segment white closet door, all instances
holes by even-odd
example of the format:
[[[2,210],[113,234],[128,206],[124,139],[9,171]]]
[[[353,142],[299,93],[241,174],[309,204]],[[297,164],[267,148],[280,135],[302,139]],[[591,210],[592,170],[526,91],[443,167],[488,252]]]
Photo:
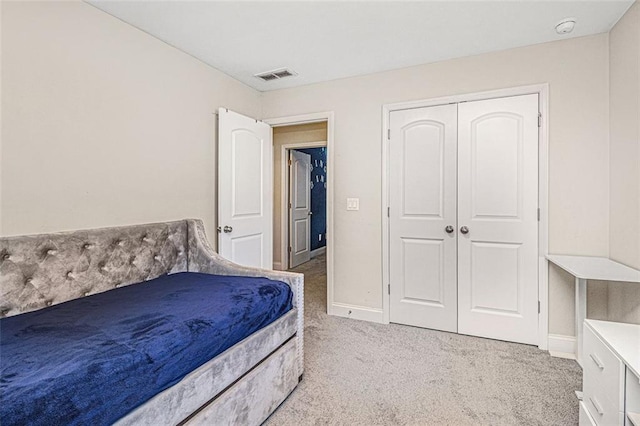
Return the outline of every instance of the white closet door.
[[[538,184],[538,94],[458,104],[458,121],[458,329],[460,333],[530,344],[537,344],[538,319],[537,216]]]
[[[398,323],[455,332],[457,328],[456,259],[456,105],[439,106],[399,111],[390,113],[390,277],[390,321]],[[449,234],[446,230],[447,226],[451,226]]]
[[[289,187],[290,201],[289,218],[290,222],[289,233],[289,268],[292,268],[310,260],[311,206],[311,193],[310,188],[311,166],[311,156],[293,149],[290,153],[289,174]]]
[[[273,248],[272,243],[272,199],[273,183],[272,130],[269,125],[220,107],[218,127],[218,223],[222,232],[219,233],[218,248],[221,255],[230,260],[242,265],[272,269]]]

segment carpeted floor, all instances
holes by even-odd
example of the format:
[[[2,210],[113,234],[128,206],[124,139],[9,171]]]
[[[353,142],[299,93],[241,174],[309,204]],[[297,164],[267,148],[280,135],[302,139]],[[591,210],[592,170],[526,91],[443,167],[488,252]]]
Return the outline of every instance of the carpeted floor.
[[[535,347],[393,324],[385,325],[328,316],[326,312],[326,278],[324,256],[313,259],[294,270],[305,274],[305,370],[303,380],[290,396],[264,424],[271,426],[288,425],[574,425],[578,423],[578,404],[574,391],[581,388],[581,370],[575,361],[555,358]]]

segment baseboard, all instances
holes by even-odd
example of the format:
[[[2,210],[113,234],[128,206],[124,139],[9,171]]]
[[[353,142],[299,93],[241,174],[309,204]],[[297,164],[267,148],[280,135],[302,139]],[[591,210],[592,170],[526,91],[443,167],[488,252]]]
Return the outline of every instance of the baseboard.
[[[330,307],[329,315],[333,315],[348,318],[379,323],[384,323],[382,309],[378,309],[355,305],[339,303],[333,303]]]
[[[571,359],[576,359],[575,353],[576,351],[576,338],[573,336],[558,335],[550,334],[548,336],[548,349],[551,356],[562,358]]]
[[[313,258],[323,254],[326,252],[326,246],[310,251],[310,257]]]
[[[273,262],[273,268],[274,270],[278,270],[280,271],[284,270],[281,262]]]

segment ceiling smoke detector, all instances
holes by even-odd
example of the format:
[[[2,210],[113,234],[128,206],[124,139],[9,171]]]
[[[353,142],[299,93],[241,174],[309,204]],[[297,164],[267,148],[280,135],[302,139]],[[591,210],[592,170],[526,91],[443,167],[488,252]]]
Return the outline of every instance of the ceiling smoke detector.
[[[555,29],[558,34],[562,35],[567,34],[572,32],[574,28],[576,23],[576,19],[574,18],[566,18],[561,21],[556,25]]]
[[[284,78],[296,76],[298,74],[293,71],[285,68],[274,70],[256,74],[254,76],[266,82],[277,80]]]

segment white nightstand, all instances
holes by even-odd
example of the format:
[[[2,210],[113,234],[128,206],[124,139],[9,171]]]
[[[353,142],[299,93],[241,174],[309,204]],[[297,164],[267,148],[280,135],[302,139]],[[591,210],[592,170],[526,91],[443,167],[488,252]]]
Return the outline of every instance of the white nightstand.
[[[607,426],[611,425],[640,426],[640,356],[640,325],[618,323],[605,321],[584,320],[583,358],[583,391],[580,406],[580,425],[590,425]]]

